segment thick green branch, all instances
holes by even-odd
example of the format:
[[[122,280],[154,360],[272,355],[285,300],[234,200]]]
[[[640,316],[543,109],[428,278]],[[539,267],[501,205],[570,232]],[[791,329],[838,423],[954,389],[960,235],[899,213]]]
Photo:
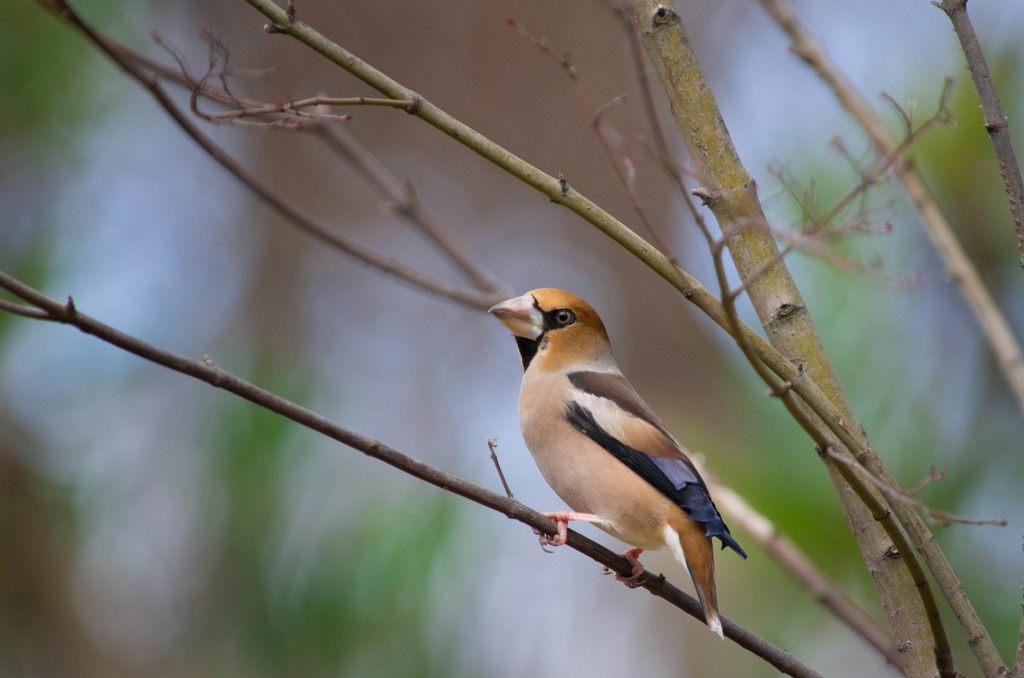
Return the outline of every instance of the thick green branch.
[[[808,311],[768,229],[754,183],[740,161],[679,16],[669,1],[636,0],[631,5],[634,23],[669,100],[678,127],[702,185],[701,192],[714,213],[728,241],[730,253],[770,341],[784,356],[802,359],[804,370],[838,409],[846,428],[860,429],[847,398],[828,359]],[[904,548],[900,554],[907,567],[892,557],[892,543],[859,492],[853,492],[838,467],[829,463],[828,468],[898,641],[910,651],[903,656],[909,675],[926,675],[937,669],[948,675],[953,671],[942,624],[921,602],[913,576],[915,555]],[[862,488],[874,502],[885,506],[885,500],[873,486]]]
[[[950,226],[911,163],[898,163],[896,176],[919,211],[927,231],[946,261],[952,278],[960,285],[972,308],[976,313],[1005,376],[1017,398],[1019,407],[1024,411],[1024,362],[1019,344],[976,269],[963,249]],[[784,0],[758,0],[763,7],[790,39],[792,51],[809,66],[832,91],[837,99],[868,135],[880,156],[891,157],[901,152],[900,145],[890,134],[881,120],[848,80],[832,62],[824,48],[816,42]],[[920,554],[954,613],[977,660],[987,678],[996,678],[1003,670],[1003,663],[990,637],[951,566],[930,532],[913,508],[898,502],[892,504],[893,510]],[[879,478],[895,489],[898,485],[874,453],[869,450],[857,458]]]

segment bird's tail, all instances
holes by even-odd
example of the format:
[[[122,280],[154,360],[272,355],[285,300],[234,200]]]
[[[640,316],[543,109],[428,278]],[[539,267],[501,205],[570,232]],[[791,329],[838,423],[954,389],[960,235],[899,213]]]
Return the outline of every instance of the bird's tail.
[[[724,639],[723,629],[718,610],[717,597],[714,574],[714,552],[711,538],[704,535],[703,525],[685,518],[681,523],[668,527],[666,531],[671,530],[672,534],[666,533],[666,541],[673,554],[687,569],[692,579],[699,599],[704,610],[706,622],[710,630]]]

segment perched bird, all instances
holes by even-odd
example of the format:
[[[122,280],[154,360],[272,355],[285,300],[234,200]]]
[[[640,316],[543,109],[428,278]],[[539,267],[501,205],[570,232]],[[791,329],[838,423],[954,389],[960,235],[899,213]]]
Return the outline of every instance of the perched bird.
[[[624,580],[629,584],[644,571],[637,558],[641,552],[667,546],[677,560],[687,568],[704,609],[707,625],[723,637],[715,587],[712,536],[747,558],[721,518],[700,475],[665,426],[624,377],[614,359],[606,329],[596,312],[579,297],[559,289],[537,289],[494,306],[490,310],[515,336],[522,362],[523,378],[519,401],[519,418],[524,439],[547,483],[572,510],[547,513],[558,522],[559,532],[549,543],[564,544],[568,520],[586,520],[634,547],[624,553],[633,566],[633,576]]]

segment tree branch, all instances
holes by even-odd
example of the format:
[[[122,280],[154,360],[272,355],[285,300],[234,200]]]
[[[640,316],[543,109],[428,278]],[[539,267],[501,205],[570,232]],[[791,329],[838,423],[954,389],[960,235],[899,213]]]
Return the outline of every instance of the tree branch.
[[[912,555],[909,543],[883,500],[879,499],[854,471],[855,462],[849,461],[850,466],[829,462],[828,467],[836,470],[892,541],[894,550],[890,555],[901,559],[915,587],[922,607],[925,612],[933,641],[934,666],[941,678],[959,678],[938,607],[926,576],[917,559]],[[836,444],[794,395],[788,383],[779,381],[757,357],[740,332],[735,332],[737,344],[755,371],[783,403],[792,416],[814,441],[821,453],[832,461],[837,457],[846,461],[843,455],[834,451]],[[724,239],[711,245],[716,275],[722,290],[723,303],[729,317],[734,324],[739,322],[735,305],[735,296],[730,293],[722,255],[725,245]],[[914,665],[904,659],[903,665],[911,676],[925,675],[921,669],[932,670],[921,666],[919,652],[909,656],[916,661]],[[896,634],[904,642],[900,647],[909,649],[905,638]],[[894,633],[899,628],[893,623]],[[849,451],[840,447],[847,456]]]
[[[634,0],[630,5],[634,26],[665,92],[678,129],[703,186],[707,201],[728,241],[730,255],[742,280],[746,281],[756,272],[759,277],[746,290],[770,342],[784,355],[801,358],[804,370],[838,409],[846,426],[861,428],[829,360],[807,308],[770,234],[754,183],[739,158],[679,14],[668,0]],[[916,571],[916,556],[908,549],[900,549],[900,558],[891,558],[893,542],[905,539],[899,529],[878,521],[881,514],[874,506],[886,503],[877,490],[834,464],[826,464],[851,528],[900,647],[908,650],[903,659],[909,675],[922,675],[937,670],[948,676],[953,672],[948,642],[936,610],[934,614]],[[815,423],[791,397],[782,399],[790,413],[820,447],[827,442]],[[774,379],[756,358],[750,363],[770,385]],[[746,341],[733,331],[741,349]],[[774,265],[764,271],[764,263],[775,259]],[[727,287],[722,285],[722,295],[728,295]],[[729,300],[723,297],[727,315]]]
[[[388,464],[416,478],[475,502],[552,536],[558,531],[555,521],[511,498],[505,497],[404,454],[380,442],[334,422],[310,410],[230,374],[208,361],[199,361],[160,348],[118,330],[79,312],[70,298],[65,304],[48,297],[0,270],[0,287],[44,312],[45,320],[74,326],[83,332],[144,359],[194,378],[231,393]],[[798,661],[789,654],[728,619],[723,618],[724,635],[785,674],[800,678],[820,678],[819,674]],[[662,598],[703,623],[704,613],[700,602],[671,585],[663,576],[645,572],[640,579],[640,585],[656,596]],[[627,560],[577,532],[569,530],[567,545],[624,576],[632,575],[632,567]]]
[[[1024,678],[1024,599],[1021,600],[1022,616],[1019,639],[1014,662],[1007,672],[1005,678]],[[1024,550],[1024,544],[1021,549]]]
[[[91,29],[64,0],[39,0],[65,18],[82,32],[130,75],[146,88],[167,113],[203,150],[288,221],[309,235],[411,285],[474,308],[484,310],[504,299],[504,295],[453,284],[423,273],[383,255],[340,233],[287,200],[217,145],[187,118],[160,85],[156,77],[148,73]]]
[[[1024,354],[1004,315],[997,306],[982,278],[962,247],[953,230],[914,168],[913,163],[901,161],[895,164],[897,177],[919,213],[929,235],[945,261],[951,277],[961,288],[970,306],[974,311],[1004,376],[1016,398],[1020,410],[1024,413]],[[815,41],[784,0],[758,0],[764,8],[790,39],[792,52],[811,67],[823,82],[828,85],[839,102],[864,130],[879,154],[887,157],[899,153],[899,144],[889,133],[882,121],[831,60],[823,47]]]
[[[911,163],[898,163],[897,177],[918,210],[929,234],[946,261],[952,278],[959,283],[972,308],[976,313],[1005,376],[1017,398],[1020,409],[1024,412],[1024,360],[1021,349],[1008,324],[989,293],[987,288],[918,174],[910,170]],[[962,628],[966,639],[987,678],[997,678],[1003,669],[1003,664],[992,640],[947,559],[918,515],[898,501],[892,508],[925,562]],[[792,51],[809,65],[832,90],[838,101],[855,119],[881,154],[888,156],[897,150],[898,145],[864,99],[831,61],[824,49],[814,40],[784,0],[758,0],[790,39]],[[893,488],[898,486],[873,452],[869,454],[856,454],[858,460]]]
[[[979,41],[967,12],[967,0],[940,0],[932,3],[946,13],[959,40],[978,94],[985,119],[984,125],[994,147],[1013,219],[1015,224],[1021,258],[1020,263],[1024,268],[1024,183],[1012,144],[1007,119],[1004,114]]]
[[[770,520],[758,512],[733,490],[724,485],[695,459],[701,473],[718,507],[730,522],[741,529],[767,553],[783,566],[798,583],[810,593],[831,613],[853,631],[860,636],[901,673],[905,673],[901,657],[892,636],[869,616],[811,561],[807,554]]]
[[[472,284],[481,290],[505,298],[513,295],[506,284],[500,282],[477,261],[476,257],[429,212],[418,199],[410,183],[403,183],[391,173],[348,132],[336,125],[309,124],[296,129],[318,136],[321,142],[347,162],[391,205],[395,212],[405,218],[441,250]],[[226,106],[238,106],[250,111],[261,109],[260,117],[278,122],[284,114],[280,104],[269,104],[234,95],[226,90],[203,84],[190,76],[181,56],[167,40],[160,38],[156,41],[171,53],[180,66],[177,70],[133,50],[105,36],[94,33],[106,49],[118,53],[123,60],[130,60],[160,76],[210,100]],[[313,116],[306,119],[313,123],[319,122],[320,118]],[[389,103],[395,100],[378,100]]]
[[[396,211],[410,219],[445,251],[474,283],[486,289],[497,290],[498,284],[475,263],[471,255],[458,241],[451,237],[421,205],[409,186],[404,186],[353,138],[340,127],[324,125],[307,125],[300,129],[317,135],[362,174],[365,180],[396,205]],[[899,660],[893,641],[862,612],[800,552],[785,535],[773,529],[765,544],[766,550],[788,568],[797,580],[807,585],[813,594],[855,630],[860,633],[890,661],[898,665]],[[201,95],[219,103],[239,107],[228,117],[243,114],[280,120],[290,108],[279,104],[266,104],[239,97],[223,89],[215,88],[206,83],[207,78],[197,81],[189,75],[182,56],[164,38],[157,39],[174,57],[180,67],[176,70],[131,50],[105,36],[95,35],[107,50],[119,54],[118,62],[131,61],[193,91],[192,108],[196,111],[196,95]],[[733,519],[739,529],[752,530],[769,522],[754,511],[737,493],[718,483],[719,491],[732,497]],[[30,317],[45,317],[45,313],[30,309]],[[293,102],[293,107],[316,102]],[[18,312],[26,314],[26,307],[18,306]],[[306,120],[317,121],[313,115]]]

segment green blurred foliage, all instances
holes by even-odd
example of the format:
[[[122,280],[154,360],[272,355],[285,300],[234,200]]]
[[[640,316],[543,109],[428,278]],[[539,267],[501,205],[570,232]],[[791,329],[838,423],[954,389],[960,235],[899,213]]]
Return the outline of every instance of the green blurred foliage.
[[[326,514],[326,524],[304,525],[295,518],[296,509],[284,490],[290,476],[302,468],[318,437],[261,408],[237,399],[225,399],[219,410],[209,413],[210,470],[223,495],[211,497],[211,516],[224,501],[224,518],[209,525],[205,539],[217,549],[213,571],[204,574],[207,614],[200,622],[199,643],[217,664],[225,662],[237,676],[333,676],[392,675],[427,677],[457,675],[446,655],[453,650],[423,630],[430,629],[434,579],[447,568],[456,535],[457,499],[427,487],[396,497],[376,494],[366,497],[359,479],[338,471],[335,493],[355,496],[357,506],[341,515]],[[267,377],[258,360],[249,371],[276,393],[287,393],[294,402],[311,401],[300,385],[314,383],[310,376]],[[331,508],[330,497],[308,499]]]

